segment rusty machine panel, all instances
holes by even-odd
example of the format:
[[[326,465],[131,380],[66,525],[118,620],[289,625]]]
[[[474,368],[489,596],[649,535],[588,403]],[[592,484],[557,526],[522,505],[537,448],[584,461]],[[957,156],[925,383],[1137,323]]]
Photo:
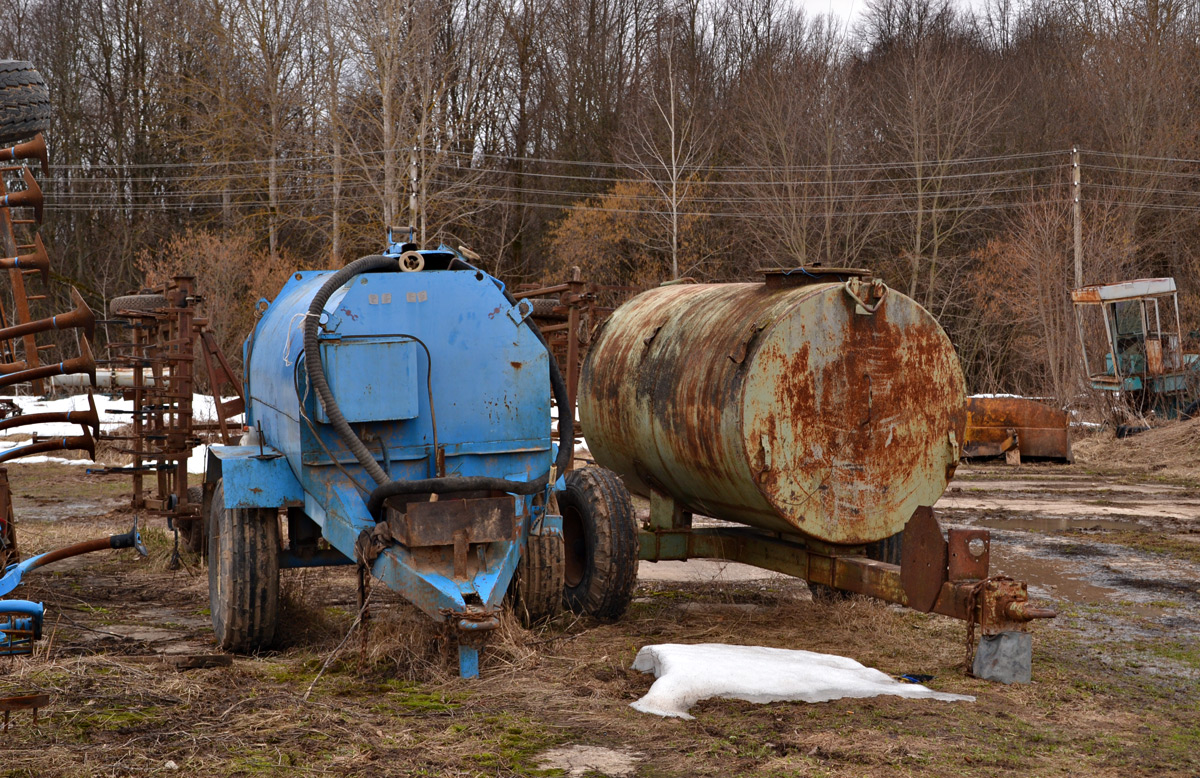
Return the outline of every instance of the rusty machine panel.
[[[1004,456],[1010,464],[1020,464],[1022,457],[1069,462],[1073,462],[1071,443],[1069,414],[1035,399],[1012,396],[972,396],[967,399],[967,423],[963,444],[963,456],[969,458],[979,458]]]

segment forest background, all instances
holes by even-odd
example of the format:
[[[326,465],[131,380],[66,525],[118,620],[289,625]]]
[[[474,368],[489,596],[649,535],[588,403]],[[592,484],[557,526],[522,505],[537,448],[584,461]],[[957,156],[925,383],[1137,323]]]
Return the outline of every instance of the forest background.
[[[488,270],[509,283],[562,280],[574,265],[597,283],[648,285],[679,275],[705,280],[754,280],[758,268],[810,264],[869,267],[928,308],[950,333],[973,391],[1009,391],[1075,401],[1083,384],[1069,290],[1074,284],[1072,150],[1079,149],[1085,283],[1170,275],[1180,283],[1185,340],[1200,322],[1200,0],[990,0],[979,10],[961,10],[945,0],[869,0],[855,27],[808,15],[786,0],[0,0],[0,57],[30,60],[46,78],[54,107],[44,235],[58,280],[76,284],[95,307],[173,272],[197,273],[223,346],[236,360],[258,297],[271,296],[294,269],[332,267],[381,249],[387,225],[414,225],[421,245],[469,246]],[[63,293],[46,305],[67,310]]]

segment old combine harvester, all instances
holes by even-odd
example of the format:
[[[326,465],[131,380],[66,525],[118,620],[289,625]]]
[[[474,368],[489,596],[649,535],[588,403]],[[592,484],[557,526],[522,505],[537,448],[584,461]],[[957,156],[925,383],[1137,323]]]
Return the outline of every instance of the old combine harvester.
[[[983,634],[972,668],[977,676],[1006,681],[1029,680],[1031,661],[1030,620],[1055,614],[1030,605],[1025,584],[989,574],[989,534],[983,529],[951,529],[945,538],[931,508],[955,472],[964,428],[964,380],[952,345],[928,311],[862,270],[813,268],[766,272],[765,283],[667,285],[639,295],[615,311],[597,335],[581,374],[579,409],[583,431],[596,462],[620,474],[631,490],[650,498],[650,517],[639,538],[641,560],[725,559],[794,575],[816,584],[963,619]],[[602,519],[568,503],[562,510],[569,584],[584,581],[591,572],[572,561],[587,561],[604,532]],[[739,526],[693,527],[693,513],[733,522]]]
[[[285,567],[357,563],[435,620],[447,623],[458,636],[460,673],[467,678],[478,674],[478,648],[498,621],[504,598],[520,569],[514,600],[528,621],[557,613],[563,597],[563,548],[559,518],[547,510],[550,494],[572,455],[569,444],[556,452],[551,440],[550,391],[561,408],[569,407],[562,375],[529,317],[533,305],[515,301],[500,282],[474,267],[454,250],[416,251],[414,245],[389,242],[387,253],[358,260],[338,271],[297,272],[268,305],[244,346],[246,421],[257,438],[253,445],[211,447],[208,466],[210,600],[213,626],[222,648],[249,651],[271,642],[278,618],[278,569]],[[612,582],[610,597],[629,602],[633,580]],[[279,510],[287,510],[288,547],[280,549]]]

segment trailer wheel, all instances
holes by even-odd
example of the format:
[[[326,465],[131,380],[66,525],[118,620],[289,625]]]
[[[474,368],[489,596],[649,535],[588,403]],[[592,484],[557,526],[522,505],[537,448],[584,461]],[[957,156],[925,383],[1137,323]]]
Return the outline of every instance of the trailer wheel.
[[[136,315],[144,313],[157,311],[167,307],[168,301],[163,295],[153,294],[139,294],[116,297],[110,302],[109,309],[113,316],[127,317],[131,314]]]
[[[605,468],[590,466],[567,473],[566,490],[557,496],[562,516],[566,558],[565,567],[564,605],[575,612],[609,620],[619,618],[629,606],[636,583],[639,548],[638,534],[628,491],[616,474]]]
[[[14,60],[0,60],[0,144],[7,144],[33,137],[40,132],[48,131],[51,115],[51,106],[47,88],[41,76],[29,62]]]
[[[530,535],[515,576],[513,602],[514,610],[524,626],[529,627],[557,616],[562,610],[564,583],[565,551],[562,534]]]
[[[867,545],[866,554],[869,559],[899,566],[901,562],[903,531],[889,537]]]
[[[214,491],[208,529],[210,609],[215,636],[222,650],[249,652],[269,646],[274,636],[278,619],[280,538],[279,534],[278,511],[271,509],[224,509],[223,481],[219,480]]]

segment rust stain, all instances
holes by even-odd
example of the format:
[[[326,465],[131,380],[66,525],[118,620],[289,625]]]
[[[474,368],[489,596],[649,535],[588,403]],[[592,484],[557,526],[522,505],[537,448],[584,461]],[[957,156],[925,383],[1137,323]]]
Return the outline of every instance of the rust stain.
[[[355,314],[349,309],[343,306],[340,310],[344,313],[354,321],[357,321],[359,317]]]

